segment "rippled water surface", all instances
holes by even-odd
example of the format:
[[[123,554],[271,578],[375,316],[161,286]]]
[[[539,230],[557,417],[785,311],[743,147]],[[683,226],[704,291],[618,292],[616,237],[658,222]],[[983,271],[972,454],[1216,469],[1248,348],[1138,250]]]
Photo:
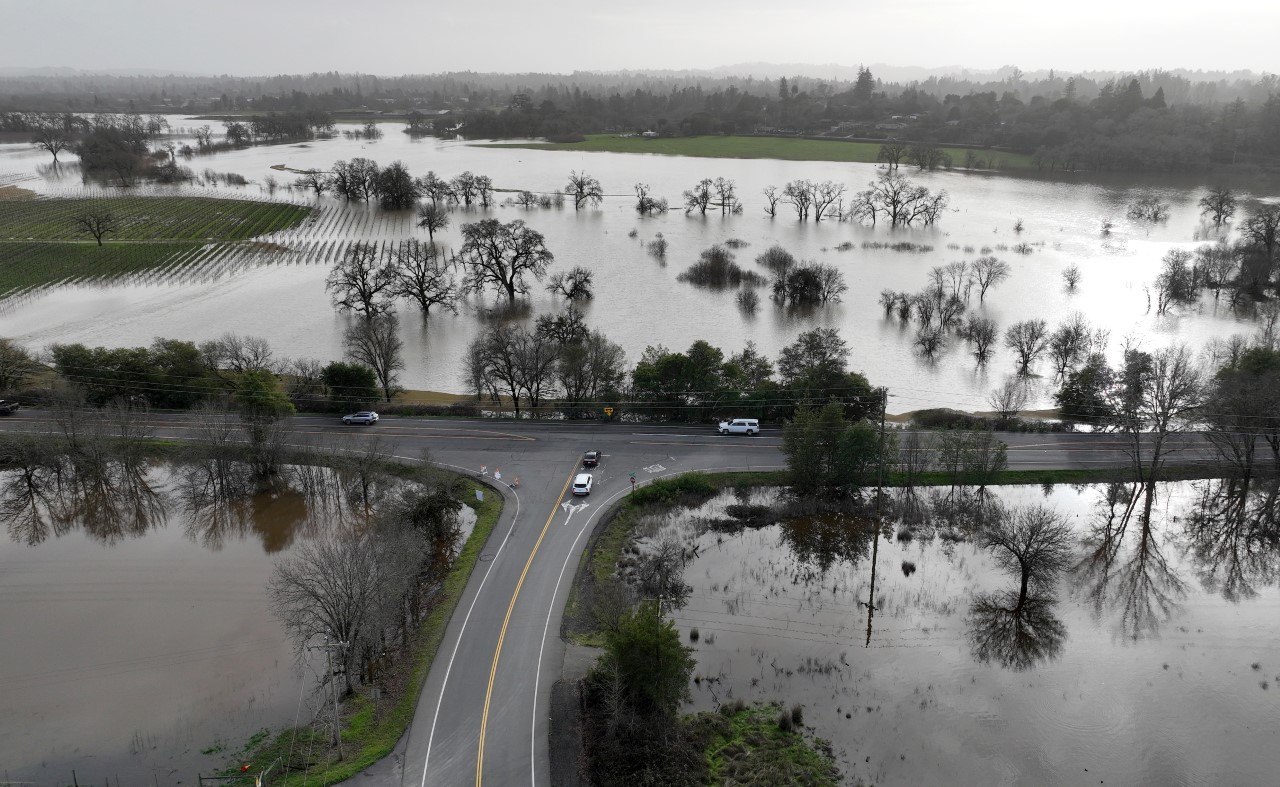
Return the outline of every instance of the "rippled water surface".
[[[624,347],[633,363],[649,344],[681,349],[702,337],[732,352],[751,340],[772,357],[801,331],[814,326],[837,326],[853,348],[851,365],[892,389],[894,412],[929,406],[985,408],[986,393],[1013,370],[1013,358],[1000,348],[987,369],[976,369],[962,342],[954,341],[935,362],[913,351],[913,330],[884,319],[876,301],[882,289],[918,292],[932,266],[979,257],[984,248],[1013,265],[1013,277],[972,308],[1004,325],[1032,317],[1058,322],[1077,310],[1111,333],[1113,352],[1126,337],[1151,348],[1182,340],[1199,347],[1211,338],[1251,330],[1250,322],[1209,299],[1169,316],[1151,314],[1146,290],[1167,250],[1217,236],[1199,218],[1197,202],[1208,184],[1200,177],[1139,183],[1117,177],[1063,180],[963,172],[906,173],[926,186],[950,192],[953,206],[935,228],[894,231],[835,222],[799,224],[783,205],[775,219],[763,215],[761,188],[799,178],[842,181],[854,192],[876,176],[872,165],[492,149],[430,139],[411,141],[396,124],[384,124],[385,137],[375,141],[338,137],[301,144],[258,147],[192,159],[190,167],[242,173],[257,185],[221,191],[256,198],[267,198],[261,184],[269,175],[287,184],[294,176],[269,168],[280,163],[296,169],[326,168],[336,160],[365,155],[383,164],[401,159],[415,175],[431,170],[447,178],[466,170],[488,175],[500,189],[562,190],[570,170],[585,170],[600,180],[609,196],[601,208],[526,211],[510,205],[487,212],[505,221],[521,217],[544,234],[557,259],[553,271],[581,265],[596,272],[596,298],[586,309],[588,321]],[[146,344],[158,335],[204,341],[229,330],[266,336],[283,355],[337,358],[347,318],[334,312],[322,286],[336,248],[353,239],[410,237],[413,217],[322,199],[314,223],[275,238],[289,253],[260,255],[207,266],[194,274],[152,277],[131,283],[66,287],[10,301],[0,309],[0,333],[34,345],[78,341],[116,345]],[[802,258],[824,261],[842,269],[850,286],[842,303],[809,312],[785,311],[767,302],[754,317],[739,312],[732,291],[703,290],[675,279],[704,248],[731,238],[744,240],[738,260],[754,268],[754,257],[776,242]],[[405,383],[412,387],[463,392],[459,371],[464,348],[484,327],[483,315],[496,303],[487,296],[473,298],[458,316],[433,316],[428,326],[404,303]],[[633,210],[632,185],[641,181],[677,205],[682,192],[705,176],[734,178],[746,210],[740,216],[687,217],[680,211],[642,219]],[[82,188],[73,169],[58,179],[50,177],[42,156],[26,145],[0,145],[0,177],[44,193],[70,193]],[[1127,205],[1149,190],[1171,205],[1169,221],[1153,225],[1126,219]],[[1246,205],[1275,193],[1273,183],[1251,180],[1236,183]],[[524,321],[559,308],[557,300],[535,287]],[[933,247],[926,254],[862,248],[863,243],[902,241]],[[647,254],[643,245],[661,232],[671,245],[665,262]],[[458,244],[460,224],[486,214],[457,212],[441,241]],[[1073,263],[1084,275],[1078,292],[1065,291],[1060,272]],[[309,201],[305,193],[280,190],[274,198]],[[198,121],[174,117],[174,128],[192,128]],[[1031,243],[1030,255],[999,248]],[[1117,226],[1108,238],[1099,231],[1105,218]],[[1036,401],[1048,404],[1050,389],[1046,379]],[[1012,231],[1019,217],[1026,231]]]
[[[1126,491],[1112,507],[1105,487],[1000,489],[1006,503],[1046,503],[1068,515],[1075,534],[1071,569],[1018,616],[1011,613],[1019,582],[996,569],[989,554],[967,541],[952,541],[948,526],[916,528],[912,540],[898,540],[893,527],[881,533],[840,518],[800,519],[731,535],[708,530],[698,523],[722,518],[731,503],[772,503],[775,492],[758,492],[744,502],[728,492],[699,509],[668,518],[656,526],[656,535],[674,534],[699,551],[684,570],[692,591],[687,605],[672,613],[686,643],[697,628],[694,708],[705,709],[733,698],[803,704],[805,724],[832,742],[847,776],[874,785],[993,784],[1257,785],[1275,782],[1276,719],[1280,718],[1280,532],[1275,519],[1275,488],[1233,496],[1207,483],[1162,485],[1155,494],[1149,527],[1134,517],[1121,526]]]

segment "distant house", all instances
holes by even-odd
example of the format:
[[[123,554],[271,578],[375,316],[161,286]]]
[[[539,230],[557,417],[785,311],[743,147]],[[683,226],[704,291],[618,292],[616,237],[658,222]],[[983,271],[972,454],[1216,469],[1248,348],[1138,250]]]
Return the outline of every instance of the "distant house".
[[[879,130],[901,130],[907,128],[906,123],[894,122],[889,122],[885,123],[877,123],[875,128]]]
[[[655,131],[645,131],[641,133],[641,137],[648,138],[657,138],[659,135],[659,133]]]

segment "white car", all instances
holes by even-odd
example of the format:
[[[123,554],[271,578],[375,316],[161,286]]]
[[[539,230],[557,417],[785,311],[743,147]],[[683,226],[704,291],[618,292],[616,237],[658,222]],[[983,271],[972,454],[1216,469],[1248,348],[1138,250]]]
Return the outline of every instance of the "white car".
[[[379,419],[378,413],[371,411],[363,411],[343,416],[342,421],[346,425],[362,424],[371,425],[377,423]]]
[[[721,435],[729,434],[743,434],[753,436],[758,434],[759,430],[759,426],[758,419],[734,419],[730,421],[719,421],[718,430]]]
[[[590,494],[593,483],[593,475],[589,473],[580,473],[575,478],[571,490],[573,495],[578,496],[585,496]]]

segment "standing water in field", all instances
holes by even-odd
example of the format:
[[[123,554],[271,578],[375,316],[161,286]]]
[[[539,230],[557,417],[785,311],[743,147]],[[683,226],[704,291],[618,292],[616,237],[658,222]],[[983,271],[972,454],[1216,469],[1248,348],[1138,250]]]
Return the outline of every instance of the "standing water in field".
[[[549,209],[508,205],[455,210],[436,242],[456,251],[462,224],[488,217],[524,221],[541,233],[556,258],[551,274],[582,266],[594,272],[594,299],[580,304],[588,324],[624,347],[632,364],[650,344],[680,351],[702,338],[732,354],[750,341],[772,359],[804,329],[836,327],[852,348],[851,368],[890,388],[892,413],[935,406],[987,410],[987,393],[1015,370],[1012,353],[997,342],[990,363],[978,367],[964,341],[952,336],[929,358],[916,347],[916,325],[885,316],[879,300],[882,289],[914,294],[927,286],[932,268],[994,256],[1010,265],[1011,275],[981,299],[971,295],[966,314],[992,319],[1000,332],[1018,320],[1045,319],[1051,328],[1081,311],[1093,328],[1110,331],[1113,357],[1127,337],[1149,350],[1184,340],[1198,349],[1211,339],[1254,330],[1253,316],[1211,296],[1157,315],[1150,289],[1166,252],[1232,235],[1203,221],[1197,202],[1209,184],[1196,177],[1069,176],[1057,179],[965,171],[908,173],[912,181],[950,195],[950,207],[932,228],[889,229],[828,220],[802,222],[783,204],[774,218],[764,215],[762,189],[799,179],[845,183],[851,194],[866,187],[879,171],[874,165],[480,148],[462,142],[412,138],[389,123],[377,141],[336,137],[299,144],[259,146],[201,157],[202,167],[247,177],[248,187],[154,186],[151,193],[220,195],[291,201],[317,210],[302,226],[262,237],[263,245],[211,248],[203,261],[163,276],[63,287],[0,305],[0,335],[34,347],[73,342],[119,346],[147,346],[157,336],[198,341],[214,339],[228,330],[265,337],[282,356],[338,359],[350,317],[334,311],[323,281],[343,248],[354,240],[393,241],[425,236],[412,213],[264,186],[269,176],[287,185],[294,170],[329,169],[335,161],[367,156],[383,165],[402,160],[412,174],[450,177],[469,171],[489,176],[497,188],[545,193],[564,190],[570,170],[585,171],[600,181],[607,196],[600,207]],[[406,362],[402,380],[407,387],[466,393],[461,374],[466,347],[496,317],[528,322],[565,304],[533,281],[527,311],[503,317],[492,294],[469,297],[458,314],[435,314],[425,323],[407,300],[399,304]],[[834,265],[849,285],[840,302],[818,307],[780,307],[762,289],[755,312],[739,308],[736,288],[706,289],[678,280],[704,249],[727,243],[741,268],[769,276],[755,258],[776,243],[798,258]],[[676,205],[682,192],[707,176],[733,179],[745,210],[739,215],[636,214],[633,186],[639,180]],[[29,145],[0,145],[0,173],[21,173],[17,185],[51,195],[83,193],[77,178],[47,178],[36,171],[44,159]],[[1169,205],[1169,218],[1155,223],[1127,217],[1129,204],[1148,194]],[[1244,210],[1274,192],[1276,184],[1258,178],[1234,184]],[[1028,407],[1049,405],[1054,385],[1047,361],[1041,361]],[[660,232],[669,248],[661,258],[647,251]],[[1061,274],[1074,265],[1080,280],[1069,287]],[[172,117],[173,128],[198,126],[195,120]]]
[[[271,615],[266,586],[276,560],[291,554],[297,545],[353,518],[337,476],[326,468],[294,467],[290,485],[259,493],[234,484],[212,484],[198,465],[170,465],[90,476],[63,473],[54,492],[35,488],[19,471],[0,472],[0,505],[6,532],[0,534],[0,680],[6,712],[0,718],[0,775],[17,783],[57,786],[71,783],[73,769],[82,785],[117,779],[123,784],[193,784],[197,775],[225,767],[256,732],[310,722],[325,699],[315,694],[324,663],[299,662],[280,622]],[[461,507],[463,539],[475,522],[471,508]]]
[[[945,492],[918,496],[909,519],[878,530],[868,521],[837,514],[779,520],[767,514],[780,492],[724,493],[705,505],[648,523],[652,541],[674,538],[686,545],[688,600],[671,614],[697,657],[693,708],[701,711],[735,699],[803,705],[805,724],[832,743],[851,781],[890,785],[932,784],[1264,784],[1273,780],[1274,723],[1280,709],[1280,530],[1275,483],[1247,487],[1213,481],[1157,485],[1150,492],[1121,485],[1001,488],[994,493],[1006,506],[1046,506],[1069,526],[1065,568],[1030,586],[1021,604],[1019,576],[994,560],[999,552],[972,542],[971,512],[947,504]]]

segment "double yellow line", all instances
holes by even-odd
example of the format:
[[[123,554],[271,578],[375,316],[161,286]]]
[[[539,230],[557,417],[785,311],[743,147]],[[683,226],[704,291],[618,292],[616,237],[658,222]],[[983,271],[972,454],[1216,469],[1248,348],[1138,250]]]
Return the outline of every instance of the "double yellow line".
[[[508,606],[500,632],[491,667],[484,703],[479,738],[476,769],[476,786],[480,787],[482,783],[486,733],[492,693],[504,640],[515,605],[530,567],[556,514],[559,503],[577,471],[576,468],[566,479],[556,503],[548,517],[524,566]]]

